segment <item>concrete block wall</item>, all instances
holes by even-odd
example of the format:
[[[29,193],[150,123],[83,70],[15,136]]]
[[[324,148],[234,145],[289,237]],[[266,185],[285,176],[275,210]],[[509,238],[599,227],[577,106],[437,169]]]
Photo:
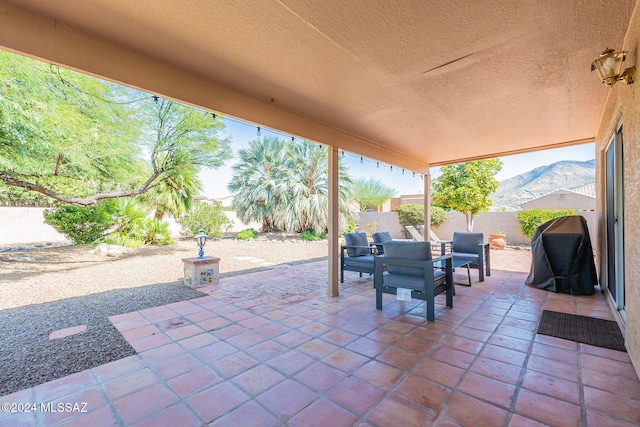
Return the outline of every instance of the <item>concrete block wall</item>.
[[[55,243],[68,242],[67,238],[63,235],[59,233],[51,226],[45,223],[43,213],[46,208],[20,207],[0,207],[0,246],[4,246],[22,244],[51,242]]]
[[[527,245],[531,243],[530,239],[521,233],[515,212],[484,212],[474,216],[474,232],[483,232],[487,241],[490,234],[505,232],[507,236],[507,242],[511,245]],[[367,231],[367,225],[378,221],[377,231],[389,231],[393,238],[401,239],[405,237],[399,223],[397,212],[361,212],[359,219],[360,231]],[[458,212],[448,212],[447,220],[438,227],[433,227],[434,233],[442,240],[450,240],[456,231],[466,231],[466,219],[464,215]],[[592,246],[596,248],[596,217],[594,211],[584,211],[580,214],[586,218],[589,229]]]

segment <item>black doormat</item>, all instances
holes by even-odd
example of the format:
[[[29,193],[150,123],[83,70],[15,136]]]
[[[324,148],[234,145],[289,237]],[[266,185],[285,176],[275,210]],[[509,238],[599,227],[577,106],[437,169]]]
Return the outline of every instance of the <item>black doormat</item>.
[[[616,322],[608,320],[551,311],[543,310],[538,326],[537,333],[587,344],[600,347],[626,352],[624,344],[624,339]]]

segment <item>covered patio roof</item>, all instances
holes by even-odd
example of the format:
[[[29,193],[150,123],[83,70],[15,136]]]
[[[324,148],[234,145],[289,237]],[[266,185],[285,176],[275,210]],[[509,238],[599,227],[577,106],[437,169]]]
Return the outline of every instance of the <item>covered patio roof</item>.
[[[0,0],[0,47],[59,64],[298,136],[424,173],[430,166],[593,141],[609,89],[588,68],[606,46],[621,49],[635,0],[604,1],[521,2],[502,0],[471,2],[465,0],[385,2],[354,0],[348,2],[262,1],[251,0],[174,2],[153,0]]]

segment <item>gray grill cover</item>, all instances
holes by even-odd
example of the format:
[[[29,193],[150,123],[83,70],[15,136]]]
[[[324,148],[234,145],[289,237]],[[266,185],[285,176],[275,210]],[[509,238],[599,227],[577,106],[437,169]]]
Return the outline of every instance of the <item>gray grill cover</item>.
[[[590,295],[594,293],[594,288],[597,283],[597,277],[590,238],[585,218],[581,216],[565,216],[547,222],[539,226],[534,233],[531,245],[532,255],[531,271],[525,282],[527,285],[548,291],[578,295]]]

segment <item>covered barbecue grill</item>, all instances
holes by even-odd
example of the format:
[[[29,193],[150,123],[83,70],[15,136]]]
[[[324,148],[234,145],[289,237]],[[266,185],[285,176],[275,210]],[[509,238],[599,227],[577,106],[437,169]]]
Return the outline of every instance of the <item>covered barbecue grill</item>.
[[[591,242],[585,218],[581,216],[564,216],[549,221],[539,226],[534,233],[531,245],[532,255],[531,271],[525,282],[527,285],[548,291],[578,295],[590,295],[594,293],[594,288],[597,283],[597,278]]]

